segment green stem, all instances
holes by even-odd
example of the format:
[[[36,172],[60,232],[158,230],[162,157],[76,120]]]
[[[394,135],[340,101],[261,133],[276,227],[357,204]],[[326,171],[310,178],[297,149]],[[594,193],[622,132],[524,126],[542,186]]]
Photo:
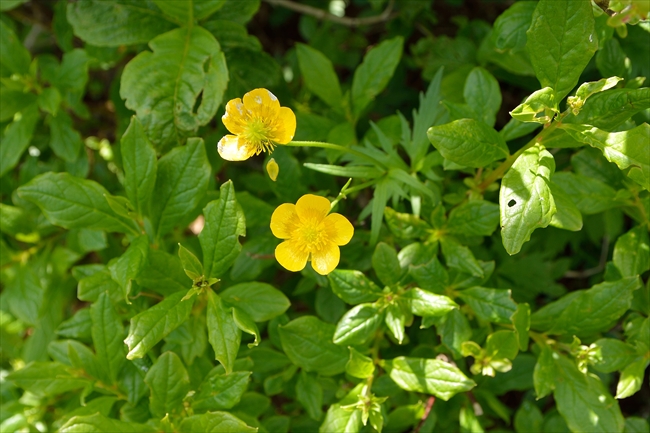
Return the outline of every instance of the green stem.
[[[351,148],[335,144],[325,142],[311,141],[292,141],[284,145],[286,146],[301,147],[316,147],[335,150],[354,155],[364,159],[369,162],[378,166],[384,169],[388,169],[383,163],[372,157],[366,154]]]
[[[347,198],[347,195],[364,189],[375,184],[377,180],[372,180],[350,188],[346,187],[351,183],[352,179],[350,178],[348,182],[344,186],[341,190],[337,197],[332,201],[330,209],[333,209],[340,200]]]
[[[541,143],[543,139],[555,130],[561,122],[556,121],[544,129],[514,154],[510,156],[503,162],[492,172],[485,179],[477,188],[483,193],[491,184],[504,176],[507,170],[511,167],[521,154],[538,143]]]

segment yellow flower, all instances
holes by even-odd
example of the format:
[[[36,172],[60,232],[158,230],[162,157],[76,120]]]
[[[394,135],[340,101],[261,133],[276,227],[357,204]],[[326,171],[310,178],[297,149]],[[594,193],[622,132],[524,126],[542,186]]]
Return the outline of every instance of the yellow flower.
[[[266,89],[254,89],[244,95],[243,100],[237,98],[229,101],[226,106],[226,112],[223,116],[222,120],[227,129],[234,135],[226,135],[218,142],[218,152],[223,159],[233,161],[243,161],[263,151],[272,151],[276,144],[286,144],[292,140],[296,130],[296,117],[290,108],[281,106],[276,96]]]
[[[324,197],[308,194],[301,197],[296,204],[285,203],[276,208],[271,218],[271,230],[276,237],[285,240],[275,248],[275,257],[282,266],[290,271],[296,272],[302,270],[305,266],[307,261],[311,260],[313,269],[321,275],[326,275],[336,268],[339,262],[340,256],[339,246],[346,245],[352,238],[354,231],[352,224],[343,216],[337,213],[328,214],[330,210],[330,201]]]

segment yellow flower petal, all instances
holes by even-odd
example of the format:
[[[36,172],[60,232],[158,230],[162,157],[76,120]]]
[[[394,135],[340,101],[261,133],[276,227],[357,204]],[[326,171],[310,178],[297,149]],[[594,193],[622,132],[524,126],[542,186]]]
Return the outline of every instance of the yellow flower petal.
[[[292,140],[295,134],[296,126],[296,119],[295,115],[291,109],[287,107],[281,107],[277,118],[274,122],[275,126],[270,137],[271,140],[279,144],[287,144]]]
[[[300,246],[297,242],[289,240],[290,241],[285,241],[278,245],[275,250],[275,256],[278,262],[285,268],[290,271],[295,272],[301,271],[305,266],[309,256],[308,252],[300,248]]]
[[[320,221],[330,212],[330,201],[324,197],[311,194],[305,194],[296,202],[296,212],[302,221],[315,220]]]
[[[247,110],[251,117],[258,117],[264,120],[274,121],[278,116],[280,109],[280,104],[276,96],[266,89],[254,89],[243,96],[243,103],[246,110]]]
[[[256,151],[255,147],[246,142],[239,140],[238,136],[232,135],[226,135],[218,142],[218,154],[224,159],[230,161],[242,161],[247,159],[254,155]]]
[[[222,121],[230,133],[238,135],[244,133],[247,119],[247,114],[244,108],[241,98],[236,98],[229,101],[226,105],[226,112],[222,117]]]
[[[272,157],[268,162],[266,166],[266,169],[269,176],[271,180],[275,182],[276,181],[279,174],[279,166],[276,161]]]
[[[272,213],[270,225],[273,235],[281,239],[290,239],[299,221],[296,211],[296,205],[287,203],[281,205]]]
[[[328,235],[328,239],[335,244],[340,246],[345,245],[352,239],[355,230],[349,220],[342,215],[337,213],[332,213],[325,218],[324,222]]]
[[[332,242],[328,242],[323,248],[316,252],[312,252],[312,256],[311,261],[313,269],[318,273],[325,276],[335,269],[339,262],[340,258],[340,252],[339,247]]]

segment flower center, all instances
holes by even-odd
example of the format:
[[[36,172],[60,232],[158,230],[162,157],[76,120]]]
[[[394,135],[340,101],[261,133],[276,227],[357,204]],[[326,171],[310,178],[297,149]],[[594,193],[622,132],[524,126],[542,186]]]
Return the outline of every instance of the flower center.
[[[272,151],[275,145],[268,139],[269,133],[269,129],[262,119],[258,117],[253,117],[248,120],[245,132],[244,133],[246,140],[256,146],[256,153],[258,154],[263,151]]]
[[[304,249],[310,252],[321,250],[325,243],[325,234],[323,229],[319,223],[311,221],[305,223],[298,230],[298,238]]]

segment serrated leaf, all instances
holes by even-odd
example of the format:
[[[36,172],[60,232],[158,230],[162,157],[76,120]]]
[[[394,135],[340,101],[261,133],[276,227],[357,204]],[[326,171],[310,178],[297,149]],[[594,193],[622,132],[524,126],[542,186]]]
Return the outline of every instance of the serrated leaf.
[[[446,362],[436,359],[409,358],[400,356],[384,363],[385,367],[389,373],[390,377],[403,389],[408,391],[421,392],[434,395],[446,401],[458,393],[468,391],[476,386],[475,382],[468,378],[456,367]]]
[[[187,135],[195,132],[199,126],[204,126],[211,120],[220,104],[228,81],[228,72],[224,56],[216,39],[206,30],[198,26],[192,26],[173,30],[156,37],[149,44],[152,50],[142,52],[128,63],[124,69],[121,80],[120,94],[128,108],[134,110],[150,138],[159,149],[166,149],[179,143]]]
[[[425,94],[420,93],[419,100],[419,109],[413,112],[413,126],[411,140],[404,140],[403,144],[408,154],[412,161],[420,161],[427,153],[429,142],[427,138],[427,131],[430,126],[443,124],[447,119],[447,115],[440,103],[443,97],[442,86],[442,81],[444,69],[440,68],[430,82]]]
[[[295,45],[299,64],[304,80],[306,87],[330,106],[336,110],[342,109],[342,94],[338,78],[334,70],[332,63],[324,54],[308,45],[299,43]]]
[[[147,373],[144,379],[151,391],[151,397],[149,406],[153,417],[162,418],[167,414],[179,413],[183,409],[182,402],[184,398],[190,389],[190,385],[189,376],[180,358],[174,352],[164,352],[157,360]]]
[[[293,363],[309,371],[315,371],[326,376],[338,374],[344,371],[348,356],[347,349],[332,342],[335,330],[334,325],[327,324],[314,316],[304,316],[278,327],[283,349]]]
[[[142,215],[148,213],[150,201],[156,181],[157,173],[157,162],[156,153],[143,128],[137,117],[133,116],[127,129],[120,140],[120,148],[122,156],[122,161],[124,169],[124,186],[127,196],[138,214]]]
[[[502,229],[502,238],[505,249],[511,255],[518,253],[521,249],[522,245],[529,240],[532,233],[535,229],[548,226],[556,212],[556,206],[549,186],[550,178],[555,170],[555,163],[552,155],[541,146],[537,144],[522,153],[505,175],[501,184],[499,201],[500,205],[500,222]]]
[[[101,185],[93,181],[78,178],[66,173],[53,173],[49,172],[38,176],[17,190],[20,197],[35,203],[52,223],[68,229],[83,228],[102,230],[110,232],[138,233],[134,226],[134,222],[116,214],[109,206],[104,196],[109,193]]]
[[[219,199],[211,202],[204,208],[205,225],[199,237],[204,258],[205,274],[207,278],[215,278],[222,277],[235,261],[241,249],[241,245],[239,241],[239,236],[246,236],[246,224],[244,214],[236,200],[234,186],[230,180],[221,186]]]
[[[206,154],[203,139],[188,139],[187,145],[175,148],[159,160],[157,176],[153,195],[156,199],[151,202],[151,215],[152,223],[156,231],[156,237],[160,237],[168,232],[199,204],[207,189],[211,170]]]
[[[590,0],[540,0],[533,14],[531,25],[527,32],[527,40],[526,44],[535,73],[543,87],[550,87],[554,89],[556,94],[556,102],[560,101],[575,87],[582,72],[598,47],[598,43],[592,9]]]
[[[214,350],[216,359],[222,364],[227,374],[231,373],[239,349],[241,338],[241,331],[234,321],[231,309],[224,306],[220,297],[211,290],[208,293],[207,323],[208,329],[208,338],[210,343]]]
[[[384,41],[371,49],[364,57],[362,64],[357,68],[354,74],[351,91],[352,111],[357,119],[363,111],[374,98],[385,88],[393,74],[401,57],[403,46],[403,37],[396,37]]]
[[[112,383],[116,381],[120,370],[126,360],[124,342],[124,329],[121,321],[107,293],[102,293],[97,300],[90,308],[90,315],[92,322],[91,332],[98,363],[107,375]]]
[[[255,322],[261,322],[270,320],[284,313],[290,305],[290,301],[282,292],[268,284],[255,282],[237,284],[219,293],[223,300],[247,313]]]
[[[460,119],[446,124],[429,128],[427,135],[431,143],[446,159],[462,166],[478,168],[486,166],[495,161],[506,158],[509,154],[508,148],[503,138],[491,127],[482,122],[472,119]]]
[[[148,309],[132,317],[128,335],[124,342],[128,345],[129,351],[127,355],[128,359],[142,358],[146,352],[172,331],[183,323],[189,316],[193,303],[193,298],[183,301],[186,292],[181,291],[172,294],[159,303]]]

